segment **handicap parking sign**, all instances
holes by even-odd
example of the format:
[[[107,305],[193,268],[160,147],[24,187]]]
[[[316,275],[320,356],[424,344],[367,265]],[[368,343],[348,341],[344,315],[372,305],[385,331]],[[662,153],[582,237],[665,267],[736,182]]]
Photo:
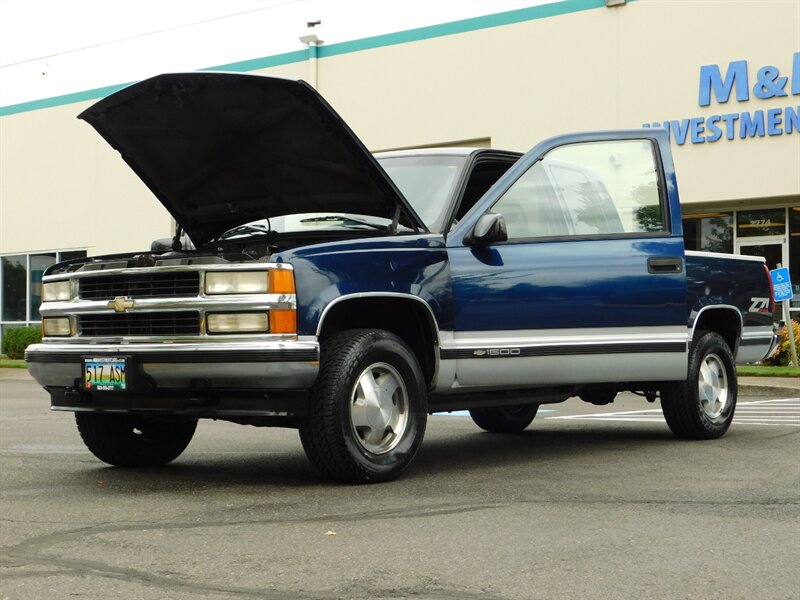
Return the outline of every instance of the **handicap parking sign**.
[[[779,302],[792,299],[793,295],[792,287],[788,267],[775,269],[770,271],[774,291],[773,296],[775,301]]]

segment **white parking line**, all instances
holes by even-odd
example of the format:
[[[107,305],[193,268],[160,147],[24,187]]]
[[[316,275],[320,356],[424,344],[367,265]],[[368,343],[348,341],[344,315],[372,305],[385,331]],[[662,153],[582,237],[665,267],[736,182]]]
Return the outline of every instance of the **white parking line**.
[[[800,398],[787,398],[785,399],[773,399],[760,401],[742,402],[738,403],[734,417],[733,423],[741,425],[789,426],[800,427]],[[660,408],[643,410],[546,417],[548,419],[575,420],[646,422],[663,422],[663,416]]]

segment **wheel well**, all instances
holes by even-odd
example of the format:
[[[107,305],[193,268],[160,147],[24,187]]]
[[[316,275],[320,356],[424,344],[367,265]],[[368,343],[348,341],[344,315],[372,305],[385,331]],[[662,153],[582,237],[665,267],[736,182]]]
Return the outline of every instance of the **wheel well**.
[[[417,357],[427,382],[432,383],[436,367],[435,351],[438,343],[432,318],[428,310],[417,301],[400,298],[371,297],[345,300],[334,305],[323,318],[319,337],[321,342],[333,335],[346,329],[363,328],[382,329],[394,333],[405,341]]]
[[[737,351],[738,343],[740,337],[741,321],[738,312],[732,309],[721,308],[705,310],[701,313],[695,323],[693,344],[696,340],[699,331],[712,331],[718,333],[725,340],[733,355],[735,356]]]

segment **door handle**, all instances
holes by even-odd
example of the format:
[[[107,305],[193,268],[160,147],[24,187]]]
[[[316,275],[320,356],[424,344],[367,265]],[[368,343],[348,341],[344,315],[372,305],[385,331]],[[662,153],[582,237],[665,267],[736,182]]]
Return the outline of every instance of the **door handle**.
[[[652,274],[675,273],[681,273],[683,270],[683,261],[681,257],[660,257],[658,258],[652,257],[647,259],[648,272]]]

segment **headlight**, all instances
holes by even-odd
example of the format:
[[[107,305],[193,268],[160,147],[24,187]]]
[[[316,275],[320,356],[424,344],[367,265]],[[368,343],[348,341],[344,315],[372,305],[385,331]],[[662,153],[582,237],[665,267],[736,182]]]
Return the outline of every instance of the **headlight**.
[[[59,301],[63,301],[70,300],[71,296],[70,280],[64,280],[66,281],[61,281],[45,283],[42,284],[42,302]]]
[[[248,294],[267,293],[268,289],[268,274],[266,270],[261,271],[219,272],[207,272],[205,278],[205,294]]]
[[[63,317],[59,317],[57,318],[44,318],[42,321],[42,329],[43,335],[47,337],[60,336],[71,336],[71,330],[69,318]]]
[[[216,313],[208,314],[206,324],[208,333],[216,334],[227,333],[267,333],[269,329],[268,313],[264,312],[262,313]]]

